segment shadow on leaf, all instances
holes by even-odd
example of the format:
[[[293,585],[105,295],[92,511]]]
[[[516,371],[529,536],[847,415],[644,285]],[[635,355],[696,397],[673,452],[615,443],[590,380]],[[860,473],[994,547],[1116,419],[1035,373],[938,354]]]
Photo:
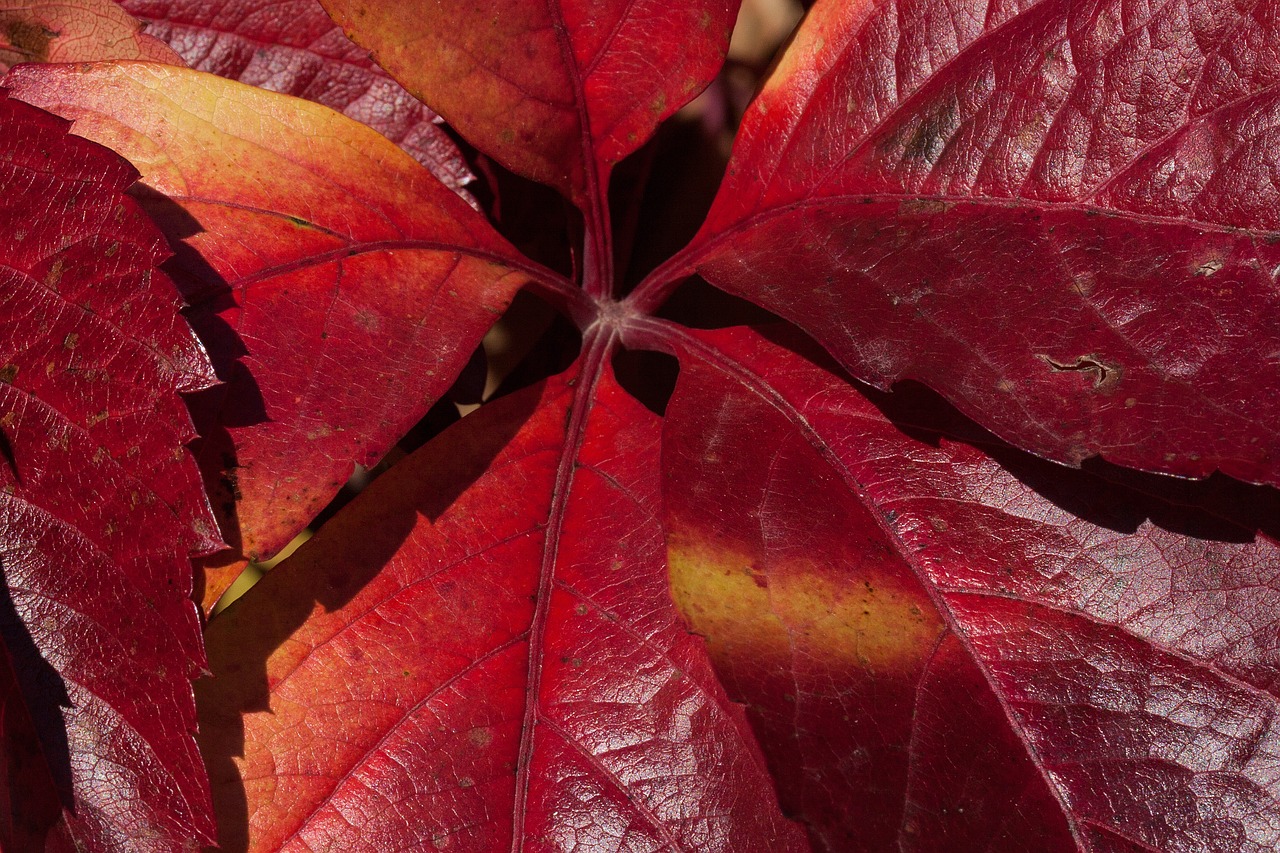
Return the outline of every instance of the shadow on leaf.
[[[300,666],[307,654],[287,647],[289,642],[320,609],[331,614],[347,605],[373,580],[399,550],[421,517],[436,521],[488,468],[536,408],[541,396],[533,389],[494,401],[474,417],[465,419],[395,467],[394,474],[377,480],[294,554],[210,623],[206,636],[212,678],[196,682],[201,747],[210,775],[222,851],[243,851],[249,844],[250,799],[235,760],[245,755],[244,714],[271,711],[271,694],[288,675],[278,675],[285,660],[288,672]],[[481,414],[488,423],[488,429],[467,429]],[[254,780],[269,785],[271,780]]]
[[[15,816],[13,826],[0,825],[0,848],[18,850],[45,849],[45,836],[59,819],[63,808],[73,809],[71,757],[63,712],[72,706],[65,683],[55,668],[44,658],[13,601],[4,562],[0,556],[0,638],[5,646],[0,651],[0,717],[4,723],[2,731],[4,766],[0,773],[0,801],[6,805],[2,814]]]

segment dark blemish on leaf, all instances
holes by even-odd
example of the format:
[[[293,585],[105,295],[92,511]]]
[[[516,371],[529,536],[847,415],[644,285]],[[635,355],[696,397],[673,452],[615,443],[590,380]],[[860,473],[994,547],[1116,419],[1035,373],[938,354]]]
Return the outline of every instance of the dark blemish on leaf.
[[[48,61],[50,43],[61,34],[57,31],[51,30],[34,21],[13,18],[0,23],[0,30],[13,48],[26,59],[38,62]]]
[[[74,350],[78,343],[78,334],[73,332],[66,335],[63,342],[63,347],[68,350]]]
[[[14,453],[8,437],[4,431],[0,430],[0,458],[4,459],[12,473],[15,481],[20,485],[23,483],[17,466],[16,457]]]
[[[1074,276],[1070,285],[1070,289],[1078,295],[1083,298],[1090,296],[1094,289],[1095,285],[1095,280],[1092,273],[1082,273],[1082,274]]]
[[[930,216],[944,213],[951,207],[947,202],[936,199],[910,199],[900,202],[898,208],[898,216]]]
[[[1194,274],[1195,276],[1206,277],[1210,277],[1222,269],[1224,265],[1223,261],[1219,259],[1215,259],[1203,263],[1199,265]]]
[[[1119,364],[1104,361],[1100,356],[1093,354],[1078,356],[1072,363],[1063,363],[1043,354],[1036,355],[1047,364],[1052,372],[1093,372],[1093,388],[1101,393],[1111,393],[1122,379],[1123,369]]]
[[[0,367],[0,382],[7,384],[12,384],[18,374],[19,369],[17,365],[11,363]]]
[[[64,265],[64,260],[60,257],[55,260],[46,274],[44,282],[48,287],[56,290],[60,282],[62,276]]]
[[[225,473],[222,477],[223,482],[227,490],[233,497],[234,501],[240,501],[243,497],[238,484],[238,477],[234,470]]]
[[[956,108],[953,103],[948,102],[924,117],[911,133],[903,148],[903,156],[907,159],[921,161],[932,166],[941,155],[948,140],[948,135],[955,124]],[[905,129],[895,135],[893,144],[896,145]]]
[[[575,606],[575,613],[580,616],[584,616],[588,613],[588,609],[586,605],[581,603]]]

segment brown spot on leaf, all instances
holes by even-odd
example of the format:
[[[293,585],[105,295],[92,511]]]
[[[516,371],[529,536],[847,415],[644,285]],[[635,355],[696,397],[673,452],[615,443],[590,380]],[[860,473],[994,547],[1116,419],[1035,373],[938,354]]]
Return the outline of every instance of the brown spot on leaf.
[[[11,52],[17,53],[21,60],[40,62],[48,61],[50,44],[60,33],[44,26],[39,22],[15,17],[0,21],[0,30],[11,49],[0,54]]]
[[[1105,361],[1099,356],[1095,354],[1077,356],[1073,362],[1068,363],[1058,361],[1045,354],[1036,355],[1047,364],[1052,372],[1088,372],[1093,374],[1093,388],[1102,393],[1111,393],[1122,379],[1123,369],[1119,364]]]
[[[1219,259],[1212,259],[1199,265],[1194,274],[1203,277],[1210,277],[1222,269],[1224,265],[1223,261]]]
[[[64,267],[64,260],[60,257],[55,259],[45,277],[45,284],[52,289],[57,289],[61,279]]]
[[[948,101],[926,114],[914,128],[905,128],[894,135],[893,143],[902,145],[902,155],[904,159],[921,161],[931,165],[941,156],[956,121],[956,105]]]
[[[937,199],[909,199],[900,202],[897,213],[901,216],[929,216],[945,213],[951,205],[945,201]]]

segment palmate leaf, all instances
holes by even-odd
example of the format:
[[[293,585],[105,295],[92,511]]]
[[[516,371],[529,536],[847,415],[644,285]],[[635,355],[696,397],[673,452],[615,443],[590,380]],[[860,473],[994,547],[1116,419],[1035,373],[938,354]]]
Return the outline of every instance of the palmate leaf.
[[[1186,485],[1098,466],[1086,474],[1032,458],[938,407],[864,395],[817,352],[743,331],[696,333],[647,317],[693,271],[796,322],[852,372],[885,387],[902,378],[924,379],[1004,439],[1062,463],[1097,455],[1158,471],[1274,481],[1278,335],[1273,277],[1275,23],[1272,5],[917,2],[819,3],[747,117],[725,185],[698,238],[618,303],[606,190],[610,169],[715,72],[728,6],[633,3],[469,5],[332,3],[344,26],[484,153],[563,192],[584,212],[573,284],[522,259],[472,210],[383,141],[320,108],[184,71],[143,65],[20,70],[13,84],[129,156],[153,190],[147,202],[181,252],[176,268],[232,388],[210,406],[239,467],[225,484],[254,552],[305,522],[356,460],[374,459],[444,387],[513,290],[529,280],[583,330],[583,356],[567,374],[480,411],[396,470],[210,628],[216,674],[201,696],[223,840],[230,846],[506,849],[803,849],[792,815],[819,849],[1195,850],[1219,842],[1243,850],[1276,848],[1280,783],[1274,775],[1276,524],[1238,521],[1245,502],[1274,507],[1275,490]],[[607,366],[619,343],[676,353],[683,378],[665,416],[661,467],[654,418],[616,385]],[[661,533],[678,597],[761,744],[768,768],[663,594]],[[454,296],[440,276],[454,262],[468,271]]]
[[[1274,4],[1221,2],[1130,7],[1123,3],[1050,0],[1031,3],[831,2],[818,2],[746,118],[722,190],[698,238],[673,264],[775,311],[812,334],[854,375],[884,389],[901,378],[922,380],[1007,440],[1057,461],[1074,463],[1098,453],[1120,464],[1192,477],[1219,470],[1253,482],[1280,483],[1280,313],[1276,282],[1280,236],[1280,30]]]
[[[255,851],[330,849],[551,850],[805,850],[800,828],[782,819],[739,708],[727,702],[710,670],[702,645],[684,632],[668,596],[657,505],[659,420],[630,398],[589,355],[584,367],[485,407],[397,466],[211,625],[208,637],[214,678],[202,692],[202,742],[211,768],[223,845]]]
[[[940,420],[935,412],[879,395],[895,422],[843,378],[750,331],[680,334],[681,378],[668,411],[663,448],[667,532],[676,598],[696,629],[705,635],[732,696],[748,704],[787,810],[810,823],[818,848],[832,850],[1271,850],[1280,842],[1280,781],[1275,772],[1280,655],[1275,641],[1280,545],[1222,516],[1219,502],[1200,510],[1079,473],[1070,477],[969,427],[981,443],[967,444],[905,424]]]
[[[221,547],[194,461],[182,446],[195,435],[177,392],[200,390],[215,381],[209,361],[180,314],[178,293],[156,266],[168,255],[163,237],[124,192],[137,176],[124,160],[97,145],[67,134],[67,123],[0,92],[0,315],[0,636],[2,640],[0,737],[0,847],[25,850],[51,849],[104,849],[128,837],[136,850],[168,850],[194,839],[212,841],[214,828],[205,773],[194,744],[195,706],[189,680],[204,668],[199,616],[193,604],[190,556]]]

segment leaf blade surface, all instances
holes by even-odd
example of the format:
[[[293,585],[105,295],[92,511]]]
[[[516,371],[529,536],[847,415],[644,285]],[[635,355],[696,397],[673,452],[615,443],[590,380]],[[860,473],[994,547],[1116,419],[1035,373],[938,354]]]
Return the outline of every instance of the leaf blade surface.
[[[977,445],[954,442],[922,428],[930,409],[897,408],[897,424],[837,375],[748,332],[690,333],[681,347],[682,376],[668,413],[664,450],[668,537],[677,601],[709,645],[734,698],[747,702],[764,747],[788,808],[810,823],[817,845],[826,849],[1106,849],[1193,849],[1219,837],[1242,849],[1265,849],[1275,842],[1280,788],[1268,769],[1275,748],[1276,656],[1267,635],[1277,596],[1273,578],[1280,551],[1267,535],[1230,525],[1196,536],[1197,512],[1082,474],[1063,484],[1062,470],[1009,450],[989,437]],[[728,618],[745,608],[755,621]]]
[[[523,3],[513,0],[487,6],[367,4],[330,0],[324,5],[354,40],[370,49],[380,64],[477,147],[517,173],[555,187],[585,210],[604,203],[609,169],[646,141],[659,124],[710,82],[723,59],[738,3],[727,0],[674,4],[613,0],[606,2]]]
[[[147,33],[169,44],[190,67],[263,88],[315,101],[368,125],[395,142],[450,187],[459,190],[473,178],[456,146],[439,126],[439,118],[382,71],[363,50],[347,39],[316,0],[227,0],[217,3],[164,0],[127,0],[121,5],[147,23]]]
[[[179,253],[172,268],[225,384],[194,403],[202,436],[200,459],[233,544],[250,559],[264,558],[280,550],[345,483],[355,464],[371,465],[446,391],[483,335],[525,279],[529,266],[470,206],[380,135],[325,108],[186,69],[141,64],[101,65],[85,69],[27,66],[10,76],[20,95],[74,118],[77,132],[108,144],[136,163],[149,194],[144,200]]]
[[[52,0],[48,2],[29,2],[25,0],[5,0],[0,5],[0,73],[6,72],[13,65],[25,62],[81,62],[114,59],[145,60],[181,64],[181,58],[162,41],[142,31],[142,25],[117,4],[108,0]]]
[[[165,850],[194,838],[212,842],[214,830],[207,780],[194,740],[195,706],[189,681],[205,664],[198,614],[191,600],[191,557],[221,547],[195,463],[183,446],[195,435],[178,392],[200,390],[215,381],[207,357],[182,317],[177,291],[157,267],[168,253],[162,236],[124,191],[137,177],[127,163],[103,148],[68,134],[65,122],[10,98],[0,89],[0,222],[9,238],[0,249],[0,444],[0,572],[4,573],[0,622],[12,682],[5,685],[5,772],[19,811],[0,820],[14,849],[44,849],[43,833],[52,829],[50,842],[103,851],[130,837],[140,850]],[[31,200],[40,200],[40,216],[31,217]]]
[[[688,258],[703,276],[788,318],[816,337],[849,371],[883,389],[904,377],[927,383],[1000,436],[1045,457],[1073,465],[1096,453],[1126,466],[1198,478],[1219,470],[1251,482],[1277,483],[1275,307],[1275,130],[1279,114],[1274,10],[1212,3],[1185,17],[1172,6],[1132,16],[1113,4],[1029,3],[983,11],[981,4],[904,3],[818,4],[745,120],[726,183]]]
[[[486,406],[380,479],[308,544],[213,624],[209,638],[216,676],[202,695],[204,736],[224,825],[244,784],[251,850],[338,844],[348,849],[386,849],[386,845],[434,844],[441,849],[675,849],[729,841],[742,850],[800,849],[796,832],[769,805],[773,795],[735,707],[717,690],[700,643],[685,633],[668,601],[656,515],[656,468],[657,432],[657,421],[604,375],[594,395],[571,487],[561,481],[569,408],[582,374],[573,374]],[[250,672],[244,660],[269,652],[265,673]],[[380,817],[357,826],[344,816],[359,812]],[[314,600],[326,607],[302,623]],[[237,770],[225,758],[244,748]],[[556,499],[557,482],[572,491]]]

